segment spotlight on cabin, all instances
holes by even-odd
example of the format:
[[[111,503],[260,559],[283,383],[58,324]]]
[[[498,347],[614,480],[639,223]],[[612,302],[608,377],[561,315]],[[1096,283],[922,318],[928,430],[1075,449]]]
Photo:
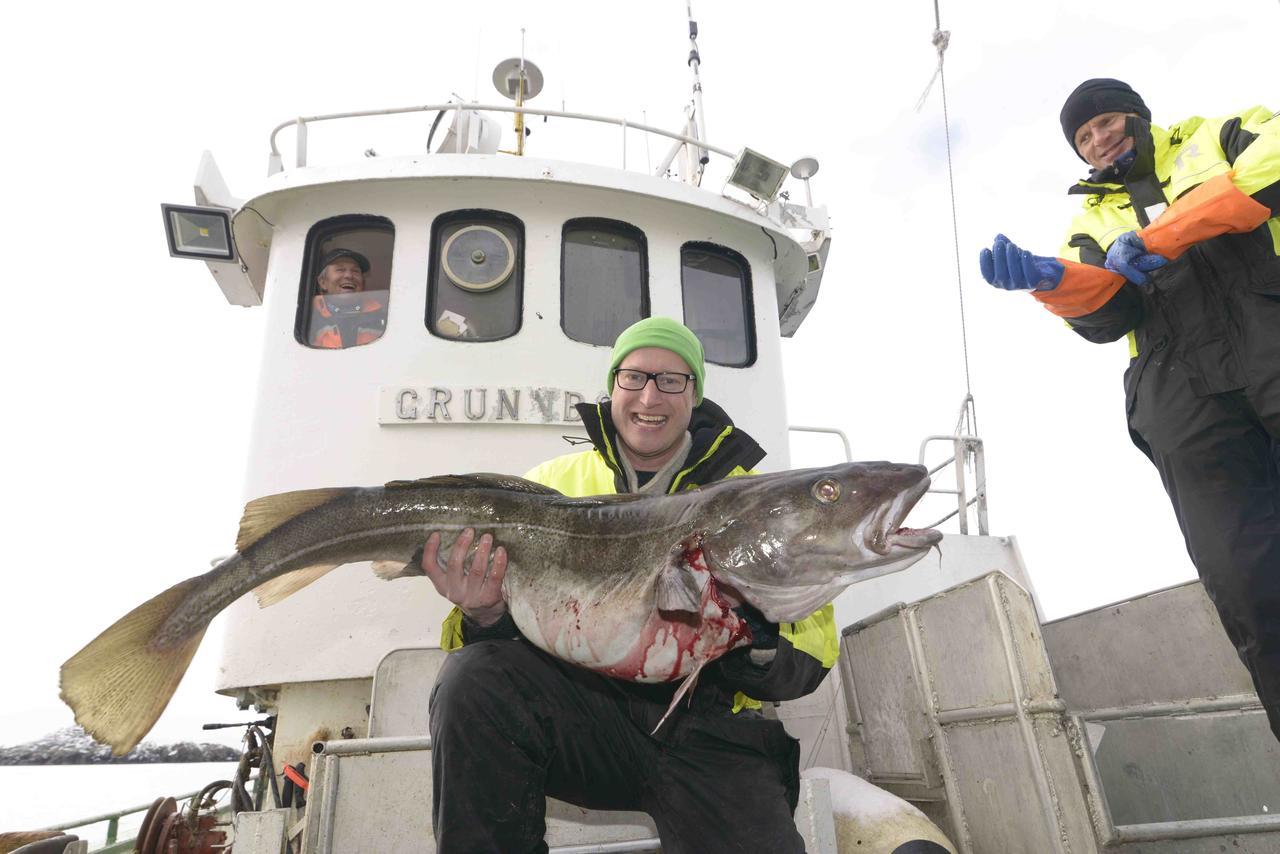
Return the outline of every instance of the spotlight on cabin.
[[[788,167],[748,148],[743,148],[735,160],[733,170],[727,182],[766,202],[772,202],[776,197],[789,171]]]
[[[234,261],[236,256],[231,237],[230,211],[222,208],[161,204],[170,256],[210,261]]]

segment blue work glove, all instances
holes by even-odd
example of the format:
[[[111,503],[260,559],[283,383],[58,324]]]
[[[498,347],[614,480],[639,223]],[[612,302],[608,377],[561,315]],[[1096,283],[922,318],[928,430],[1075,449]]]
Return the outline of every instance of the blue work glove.
[[[1064,265],[1055,258],[1035,255],[1020,248],[1001,233],[995,239],[992,248],[981,250],[979,261],[983,278],[991,285],[1008,290],[1024,290],[1047,291],[1056,288],[1060,283],[1064,274]]]
[[[1162,256],[1148,252],[1139,234],[1135,231],[1130,231],[1120,235],[1109,247],[1104,265],[1108,269],[1121,274],[1128,280],[1137,284],[1147,284],[1148,278],[1146,274],[1167,264],[1169,260]]]

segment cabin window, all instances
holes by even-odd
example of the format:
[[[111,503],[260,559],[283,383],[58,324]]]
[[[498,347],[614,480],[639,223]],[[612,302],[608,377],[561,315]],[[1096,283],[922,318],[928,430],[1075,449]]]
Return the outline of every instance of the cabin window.
[[[561,292],[562,299],[561,322],[565,334],[573,340],[610,347],[622,331],[650,313],[647,273],[647,248],[643,232],[627,223],[603,219],[574,219],[564,225],[562,240]]]
[[[499,340],[514,335],[521,327],[523,270],[523,224],[515,217],[498,212],[473,210],[450,213],[437,218],[433,226],[432,245],[426,323],[432,334],[449,339],[478,342]]]
[[[749,266],[745,258],[732,250],[708,243],[687,243],[681,249],[681,278],[685,323],[703,343],[707,362],[729,366],[746,367],[755,361],[755,336]]]
[[[295,336],[300,343],[316,349],[343,349],[373,343],[384,334],[387,318],[394,229],[389,219],[360,215],[338,217],[317,223],[308,234]]]

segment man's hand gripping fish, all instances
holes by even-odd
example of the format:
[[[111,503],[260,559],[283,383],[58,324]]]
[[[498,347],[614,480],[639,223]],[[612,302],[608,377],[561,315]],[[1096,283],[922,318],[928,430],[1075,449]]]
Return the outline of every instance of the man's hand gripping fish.
[[[133,748],[154,725],[179,683],[211,619],[239,597],[254,590],[262,607],[276,603],[342,564],[372,561],[375,574],[388,579],[424,574],[410,559],[430,531],[441,531],[444,550],[466,527],[490,532],[509,554],[503,594],[516,625],[528,640],[554,656],[616,678],[640,682],[691,681],[703,665],[750,641],[750,631],[718,591],[725,584],[774,622],[794,622],[814,612],[852,583],[907,568],[942,538],[937,531],[900,528],[907,513],[929,487],[924,467],[871,462],[733,478],[674,495],[633,494],[572,498],[520,478],[489,474],[442,476],[369,488],[337,488],[292,492],[256,499],[246,506],[234,554],[206,573],[179,583],[127,614],[62,665],[60,694],[84,729],[120,756]]]

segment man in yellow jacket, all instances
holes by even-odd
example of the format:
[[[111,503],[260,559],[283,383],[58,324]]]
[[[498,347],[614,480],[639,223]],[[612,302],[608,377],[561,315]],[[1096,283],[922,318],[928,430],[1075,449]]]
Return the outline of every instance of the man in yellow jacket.
[[[1126,411],[1132,440],[1155,464],[1171,500],[1191,558],[1233,644],[1250,673],[1275,735],[1280,738],[1280,118],[1261,106],[1213,119],[1193,117],[1164,128],[1151,124],[1151,113],[1139,95],[1122,81],[1104,78],[1083,82],[1068,98],[1059,116],[1066,139],[1093,171],[1069,191],[1085,198],[1058,259],[1033,255],[1001,236],[979,258],[984,278],[996,287],[1027,291],[1083,338],[1097,344],[1128,337],[1131,360],[1125,376]]]
[[[442,629],[442,647],[453,650],[432,693],[433,825],[440,852],[545,852],[545,796],[553,796],[592,809],[647,811],[655,820],[666,853],[730,851],[803,852],[803,844],[791,818],[798,799],[799,747],[778,722],[762,716],[758,700],[789,700],[813,692],[835,661],[837,646],[831,605],[797,623],[772,624],[745,602],[737,607],[752,629],[752,648],[736,650],[705,669],[686,709],[684,702],[655,736],[650,734],[669,706],[675,684],[638,684],[611,679],[548,656],[521,638],[500,595],[507,556],[488,534],[481,537],[465,571],[475,532],[463,532],[444,565],[438,561],[439,537],[433,533],[424,547],[422,566],[441,594],[457,605]],[[705,373],[702,345],[688,328],[668,318],[647,318],[625,330],[616,341],[607,378],[610,399],[578,408],[594,447],[544,462],[525,476],[569,495],[680,491],[723,478],[748,474],[765,452],[703,393]]]

